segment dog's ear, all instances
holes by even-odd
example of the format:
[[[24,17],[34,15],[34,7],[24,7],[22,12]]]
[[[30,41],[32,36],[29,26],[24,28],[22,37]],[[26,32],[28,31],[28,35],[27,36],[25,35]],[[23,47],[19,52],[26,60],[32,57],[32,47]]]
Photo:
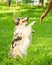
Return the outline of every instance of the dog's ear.
[[[15,25],[18,25],[19,23],[19,22],[16,18],[14,21]]]

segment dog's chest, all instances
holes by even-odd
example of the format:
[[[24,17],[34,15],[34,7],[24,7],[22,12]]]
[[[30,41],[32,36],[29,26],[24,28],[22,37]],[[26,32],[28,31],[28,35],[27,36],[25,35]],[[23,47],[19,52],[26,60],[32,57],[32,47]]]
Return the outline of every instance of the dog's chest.
[[[24,26],[20,25],[22,26],[16,26],[14,30],[14,33],[23,33],[26,29],[28,27]]]
[[[27,29],[27,26],[17,26],[15,29],[14,33],[16,36],[21,36],[22,38],[21,41],[19,43],[16,47],[18,46],[21,51],[21,52],[24,52],[25,50],[27,50],[28,47],[30,42],[30,39],[31,39],[31,35],[29,37],[28,34],[30,34],[28,33],[29,30]],[[18,41],[16,43],[18,43]],[[18,38],[16,37],[16,38]],[[18,33],[18,34],[17,33]],[[17,34],[17,35],[16,34]]]
[[[17,36],[22,36],[22,38],[27,38],[31,36],[31,30],[28,29],[27,26],[22,25],[20,26],[16,26],[14,30],[14,34],[15,38]]]

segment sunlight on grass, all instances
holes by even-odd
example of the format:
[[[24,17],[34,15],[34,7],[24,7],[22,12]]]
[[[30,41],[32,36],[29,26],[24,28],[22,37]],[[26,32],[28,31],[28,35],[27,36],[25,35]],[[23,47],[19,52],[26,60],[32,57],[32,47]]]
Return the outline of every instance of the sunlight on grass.
[[[0,10],[1,8],[0,13],[10,13],[15,11],[16,13],[16,10],[20,8],[21,7],[9,7],[3,6],[0,8]]]
[[[2,12],[3,14],[6,13],[12,13],[16,10],[7,10],[9,11],[6,10],[4,11],[0,11],[0,15]]]

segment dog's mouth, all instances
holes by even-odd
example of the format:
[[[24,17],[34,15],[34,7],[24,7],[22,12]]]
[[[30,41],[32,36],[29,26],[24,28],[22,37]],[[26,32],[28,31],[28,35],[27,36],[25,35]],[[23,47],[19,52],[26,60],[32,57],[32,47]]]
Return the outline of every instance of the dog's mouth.
[[[29,20],[28,16],[27,18],[22,19],[22,23],[27,22],[28,22],[28,18]]]

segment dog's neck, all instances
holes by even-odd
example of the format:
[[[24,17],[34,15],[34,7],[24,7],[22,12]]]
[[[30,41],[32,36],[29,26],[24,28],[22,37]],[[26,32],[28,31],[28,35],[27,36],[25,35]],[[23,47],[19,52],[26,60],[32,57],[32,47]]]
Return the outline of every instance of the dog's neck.
[[[27,25],[25,24],[18,24],[20,25],[16,25],[16,27],[25,27]]]

